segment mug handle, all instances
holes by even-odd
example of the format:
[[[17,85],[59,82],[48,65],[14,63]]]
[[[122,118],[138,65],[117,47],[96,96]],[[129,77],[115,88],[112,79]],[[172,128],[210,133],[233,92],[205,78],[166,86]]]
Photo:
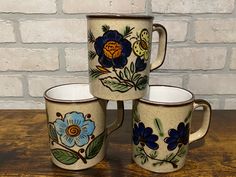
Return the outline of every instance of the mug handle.
[[[107,136],[109,135],[116,130],[122,126],[124,118],[124,105],[123,101],[117,101],[117,117],[115,121],[109,125],[108,125],[106,129],[107,129]]]
[[[150,67],[150,71],[152,71],[156,69],[162,65],[164,61],[166,55],[167,41],[167,32],[164,26],[163,26],[159,24],[153,24],[153,32],[156,31],[158,32],[159,36],[159,43],[157,57],[154,61],[155,62],[151,63]]]
[[[196,110],[196,108],[201,107],[203,107],[203,121],[201,126],[200,129],[195,132],[191,134],[190,135],[189,139],[189,143],[191,143],[204,137],[206,134],[209,128],[211,117],[211,108],[210,104],[207,101],[199,99],[194,101],[194,108],[192,109]]]

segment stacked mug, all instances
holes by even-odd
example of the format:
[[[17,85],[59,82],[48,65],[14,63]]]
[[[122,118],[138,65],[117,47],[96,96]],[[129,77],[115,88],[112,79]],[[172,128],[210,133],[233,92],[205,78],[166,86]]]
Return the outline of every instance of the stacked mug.
[[[211,112],[211,108],[208,102],[203,100],[195,100],[194,95],[189,91],[179,87],[160,85],[149,85],[149,73],[162,65],[165,58],[167,43],[167,33],[164,27],[159,24],[153,24],[153,16],[102,15],[87,15],[88,31],[88,42],[89,84],[67,84],[53,87],[46,90],[44,95],[46,102],[50,148],[53,163],[59,167],[70,170],[79,170],[88,168],[94,166],[104,158],[108,136],[122,125],[124,117],[124,108],[123,101],[128,100],[133,100],[132,121],[133,128],[132,135],[132,156],[134,161],[140,166],[151,171],[163,173],[177,170],[184,166],[189,144],[201,138],[206,134],[209,127]],[[203,107],[204,112],[202,125],[198,131],[191,133],[191,121],[192,113],[198,107]],[[117,116],[115,121],[110,125],[106,126],[106,107],[109,100],[117,101]],[[153,31],[159,34],[158,54],[151,64],[150,62],[151,48]]]

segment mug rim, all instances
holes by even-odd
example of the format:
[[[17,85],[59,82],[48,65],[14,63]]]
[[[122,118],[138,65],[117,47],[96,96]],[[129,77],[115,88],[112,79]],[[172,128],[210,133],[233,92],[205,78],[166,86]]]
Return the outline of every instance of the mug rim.
[[[85,83],[66,83],[68,84],[64,84],[56,85],[51,87],[46,90],[45,91],[43,95],[43,96],[45,99],[46,100],[51,102],[60,103],[81,103],[90,102],[98,100],[99,99],[93,96],[92,98],[78,99],[74,100],[64,99],[51,98],[53,97],[48,96],[48,92],[53,89],[59,87],[69,85],[89,85]]]
[[[138,99],[138,101],[149,104],[153,105],[168,106],[181,106],[186,105],[190,103],[194,102],[195,98],[194,94],[190,91],[184,88],[176,86],[166,85],[157,85],[153,84],[155,85],[149,85],[149,87],[153,87],[151,86],[157,87],[161,87],[176,88],[181,90],[184,91],[188,92],[191,96],[191,98],[185,101],[171,102],[170,102],[154,101],[143,98],[145,97]]]
[[[138,15],[122,14],[88,14],[90,15],[86,15],[87,20],[88,19],[93,18],[105,18],[109,19],[113,18],[118,19],[154,19],[154,16],[148,15]]]

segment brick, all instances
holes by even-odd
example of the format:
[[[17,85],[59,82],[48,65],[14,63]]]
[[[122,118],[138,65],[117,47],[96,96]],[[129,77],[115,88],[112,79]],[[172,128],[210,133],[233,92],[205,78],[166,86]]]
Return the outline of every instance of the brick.
[[[161,67],[161,69],[180,69],[193,70],[197,70],[201,69],[202,70],[223,69],[225,65],[227,52],[227,49],[222,47],[211,47],[213,48],[207,47],[203,47],[199,48],[195,47],[182,47],[180,48],[168,48],[167,53],[167,55],[164,63]]]
[[[20,29],[22,40],[25,43],[44,43],[63,42],[67,43],[76,42],[87,42],[87,23],[85,19],[45,19],[43,20],[30,20],[20,21]]]
[[[88,71],[88,55],[87,46],[84,45],[79,48],[66,48],[65,50],[66,66],[66,70],[69,71]]]
[[[0,48],[0,59],[1,57],[0,64],[0,71],[6,71],[10,70],[19,71],[36,71],[51,70],[55,70],[59,69],[58,53],[57,49],[53,48],[43,49],[39,49],[19,48]]]
[[[13,24],[9,21],[0,20],[0,43],[7,42],[14,42],[16,41],[15,38]]]
[[[175,86],[182,87],[183,81],[183,80],[182,76],[177,76],[162,74],[152,73],[150,74],[149,83],[152,85],[171,85]]]
[[[29,90],[29,94],[34,97],[42,97],[44,92],[44,91],[53,86],[62,84],[71,83],[88,83],[88,77],[86,76],[60,76],[56,75],[58,76],[29,76],[28,80]]]
[[[0,109],[45,109],[45,104],[42,102],[29,100],[25,101],[17,101],[11,100],[13,101],[0,101]]]
[[[198,43],[227,43],[236,42],[236,19],[229,19],[223,18],[225,19],[200,19],[196,21],[195,20],[194,26],[195,24],[195,41]]]
[[[220,100],[218,99],[206,98],[202,98],[204,99],[210,103],[212,109],[217,110],[221,109],[220,104]]]
[[[208,13],[232,13],[234,9],[234,0],[223,0],[225,1],[219,0],[210,1],[208,0],[161,0],[152,0],[152,12],[161,13]]]
[[[0,0],[0,12],[13,13],[56,13],[56,0],[18,0]]]
[[[68,13],[141,13],[145,12],[146,2],[145,0],[118,0],[120,1],[114,0],[102,0],[96,1],[96,5],[94,4],[95,2],[94,0],[86,0],[88,1],[80,0],[64,0],[63,3],[63,12]]]
[[[232,50],[231,61],[230,65],[230,69],[236,69],[236,48],[233,48]]]
[[[180,21],[182,20],[177,21],[173,20],[165,20],[161,21],[155,20],[154,23],[158,23],[163,25],[166,29],[168,34],[168,42],[178,42],[185,41],[186,39],[188,27],[188,22],[184,20]],[[159,35],[158,37],[158,33],[154,32],[153,35],[153,42],[154,42],[158,41]]]
[[[236,75],[234,74],[193,74],[189,76],[189,81],[187,85],[188,89],[192,91],[197,94],[236,94]]]
[[[11,96],[23,96],[23,87],[22,80],[21,76],[11,76],[4,75],[0,76],[0,96],[4,97]]]
[[[226,99],[225,100],[225,105],[224,109],[231,110],[236,110],[236,98],[228,98]]]

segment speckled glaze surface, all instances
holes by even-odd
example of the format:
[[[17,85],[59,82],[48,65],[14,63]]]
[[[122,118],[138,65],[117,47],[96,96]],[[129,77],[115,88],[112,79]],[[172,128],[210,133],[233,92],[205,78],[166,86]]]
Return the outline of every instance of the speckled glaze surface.
[[[119,113],[116,120],[113,124],[106,127],[106,111],[107,101],[96,98],[92,96],[87,96],[89,91],[89,87],[79,87],[75,88],[74,86],[87,85],[85,84],[66,84],[68,85],[57,86],[46,91],[44,96],[46,101],[46,107],[49,136],[49,140],[52,162],[58,167],[69,170],[79,170],[88,168],[93,166],[100,162],[104,157],[106,149],[106,140],[108,135],[113,131],[120,127],[123,121],[123,102],[118,102],[118,111]],[[83,95],[83,92],[86,92],[82,99],[78,99]],[[76,92],[80,92],[80,95],[76,95]],[[69,95],[65,92],[70,92]]]
[[[131,100],[143,97],[147,90],[150,70],[153,70],[159,67],[163,62],[165,57],[166,49],[167,34],[165,28],[159,24],[153,24],[153,17],[149,16],[122,16],[116,15],[110,16],[102,15],[100,16],[93,15],[87,16],[88,26],[88,45],[89,67],[89,77],[90,91],[94,96],[108,100]],[[160,37],[159,41],[160,41],[159,49],[157,58],[150,65],[150,59],[152,39],[152,31],[157,31]]]
[[[132,148],[133,156],[133,160],[141,167],[154,172],[165,173],[178,170],[184,166],[189,144],[190,143],[204,137],[208,130],[210,122],[211,110],[209,103],[203,100],[195,100],[194,95],[186,90],[179,88],[167,86],[149,86],[154,89],[149,92],[153,92],[160,91],[155,89],[162,87],[162,91],[161,96],[160,95],[153,99],[151,94],[145,98],[133,101],[133,111],[132,115],[133,121],[133,131],[132,140],[133,144]],[[203,107],[204,109],[203,121],[200,129],[191,135],[191,124],[192,112],[198,107]],[[174,100],[170,99],[173,95],[168,93],[175,89],[177,89]],[[185,93],[189,95],[179,101],[178,102],[178,95],[184,95]],[[157,97],[161,97],[160,101]]]

